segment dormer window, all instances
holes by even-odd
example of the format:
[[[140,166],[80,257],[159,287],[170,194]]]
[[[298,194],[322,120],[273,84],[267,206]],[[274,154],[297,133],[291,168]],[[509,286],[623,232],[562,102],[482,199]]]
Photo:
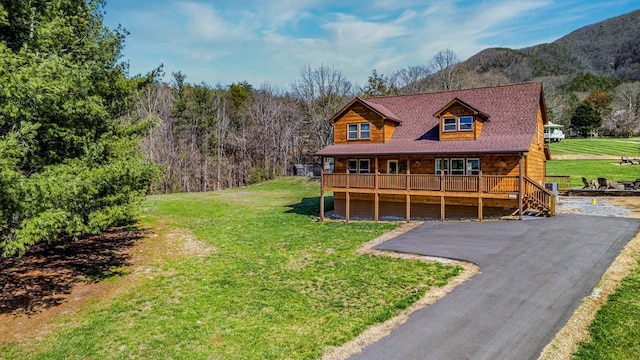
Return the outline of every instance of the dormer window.
[[[456,131],[457,127],[456,122],[456,118],[444,118],[443,121],[443,131]]]
[[[459,117],[447,117],[443,118],[443,132],[464,131],[473,131],[473,116],[461,116]]]
[[[347,138],[350,140],[366,139],[370,139],[370,123],[358,123],[356,124],[347,124]]]
[[[458,130],[461,131],[472,131],[473,129],[473,117],[471,116],[462,116],[458,118]]]

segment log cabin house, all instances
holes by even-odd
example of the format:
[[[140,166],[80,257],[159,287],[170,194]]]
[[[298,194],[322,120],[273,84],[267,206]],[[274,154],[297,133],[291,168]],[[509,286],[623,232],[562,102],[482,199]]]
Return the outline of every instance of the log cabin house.
[[[544,124],[548,124],[541,82],[409,95],[354,99],[329,120],[334,128],[334,143],[316,153],[322,158],[323,170],[321,181],[321,219],[325,217],[324,200],[326,192],[333,192],[335,214],[348,220],[352,217],[378,219],[382,217],[421,218],[478,218],[518,214],[520,219],[528,211],[552,217],[555,210],[554,195],[544,187],[546,164],[550,154],[544,140]]]

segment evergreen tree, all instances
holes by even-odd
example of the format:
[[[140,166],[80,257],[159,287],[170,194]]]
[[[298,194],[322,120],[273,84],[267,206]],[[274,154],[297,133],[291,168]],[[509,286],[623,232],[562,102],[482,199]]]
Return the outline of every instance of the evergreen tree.
[[[128,77],[126,64],[120,63],[120,54],[126,33],[123,29],[111,30],[102,24],[103,0],[53,0],[49,1],[27,0],[0,4],[0,252],[4,255],[21,254],[37,242],[58,240],[65,235],[75,236],[99,233],[107,228],[130,220],[155,173],[155,168],[145,161],[138,150],[138,133],[144,130],[148,122],[139,120],[131,113],[137,91],[151,82],[153,74],[132,79]]]
[[[572,115],[570,121],[573,128],[581,134],[585,136],[591,131],[596,129],[602,126],[602,116],[595,107],[588,101],[583,101],[577,106]]]
[[[373,68],[372,73],[368,79],[367,84],[361,91],[365,97],[372,97],[379,96],[396,95],[398,92],[394,84],[392,84],[388,77],[387,77],[382,74],[378,75],[377,70]]]

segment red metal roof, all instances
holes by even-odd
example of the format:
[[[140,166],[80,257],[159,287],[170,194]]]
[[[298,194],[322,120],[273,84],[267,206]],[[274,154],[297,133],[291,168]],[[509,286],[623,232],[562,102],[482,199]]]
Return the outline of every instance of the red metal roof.
[[[402,123],[396,129],[391,139],[385,143],[347,143],[330,145],[319,151],[317,155],[328,156],[351,155],[445,154],[468,153],[512,153],[528,151],[537,129],[537,113],[539,106],[543,107],[543,118],[546,123],[542,86],[540,82],[529,83],[421,94],[361,99],[356,99],[365,102],[388,118],[395,118]],[[489,117],[489,121],[484,123],[481,134],[477,140],[439,141],[439,118],[432,116],[456,98]]]

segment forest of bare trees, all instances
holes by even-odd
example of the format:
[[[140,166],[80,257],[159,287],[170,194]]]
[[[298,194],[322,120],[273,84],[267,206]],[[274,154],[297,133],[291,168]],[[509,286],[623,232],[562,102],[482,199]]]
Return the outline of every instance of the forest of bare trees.
[[[337,69],[323,65],[314,68],[308,65],[301,68],[299,75],[286,89],[264,84],[257,88],[245,81],[227,86],[188,83],[183,73],[174,73],[168,83],[158,82],[144,91],[137,101],[138,117],[154,119],[155,125],[151,127],[144,140],[144,149],[148,158],[161,166],[161,177],[153,184],[152,191],[158,193],[207,191],[242,186],[293,173],[294,164],[312,164],[318,161],[312,154],[332,142],[333,132],[328,120],[355,96],[382,96],[500,85],[509,83],[508,78],[498,71],[478,72],[461,63],[453,51],[444,50],[437,53],[427,65],[408,66],[387,76],[380,74],[374,69],[365,86],[360,89]],[[640,83],[624,83],[605,94],[590,95],[592,100],[605,96],[612,98],[599,110],[603,116],[602,131],[612,135],[625,136],[640,133]],[[564,84],[545,84],[546,100],[550,118],[568,126],[573,109],[591,93],[585,92],[570,92],[563,88]]]
[[[313,153],[330,142],[332,138],[331,127],[326,120],[353,96],[352,85],[337,70],[323,66],[315,69],[308,67],[302,68],[300,80],[294,83],[288,91],[266,84],[256,88],[246,82],[214,87],[204,84],[189,84],[182,73],[173,73],[171,83],[157,83],[143,92],[137,104],[140,117],[152,117],[155,121],[144,140],[144,149],[149,158],[161,167],[161,177],[152,187],[152,192],[204,191],[241,186],[292,173],[293,164],[314,162]]]

